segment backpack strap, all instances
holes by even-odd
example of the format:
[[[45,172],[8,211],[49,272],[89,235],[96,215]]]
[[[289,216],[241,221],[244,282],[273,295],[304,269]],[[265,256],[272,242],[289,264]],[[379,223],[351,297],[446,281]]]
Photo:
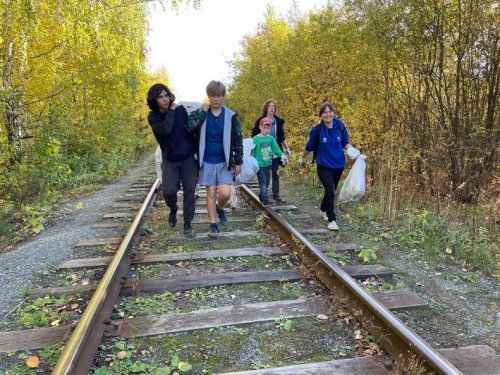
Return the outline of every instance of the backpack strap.
[[[315,135],[314,144],[315,148],[313,152],[313,157],[312,162],[315,163],[318,149],[319,147],[320,141],[321,123],[315,125],[316,132]]]

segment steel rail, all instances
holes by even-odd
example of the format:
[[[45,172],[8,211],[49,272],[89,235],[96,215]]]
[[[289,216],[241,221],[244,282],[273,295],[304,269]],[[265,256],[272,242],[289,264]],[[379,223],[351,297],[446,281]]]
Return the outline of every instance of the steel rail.
[[[315,272],[316,276],[330,291],[334,295],[341,300],[362,323],[363,327],[369,331],[374,336],[395,362],[396,370],[402,372],[420,365],[439,374],[457,375],[462,373],[394,315],[384,306],[363,289],[357,282],[319,250],[305,237],[272,209],[261,204],[257,196],[245,185],[241,185],[239,190],[242,197],[253,207],[266,212],[270,220],[270,224],[279,234],[281,238],[293,252],[297,254],[303,263]]]
[[[130,251],[132,247],[136,242],[139,235],[139,230],[145,214],[156,193],[160,181],[156,179],[146,198],[114,256],[75,329],[64,349],[52,373],[58,375],[66,374],[70,375],[88,374],[99,345],[105,332],[114,328],[109,318],[121,288],[126,282],[130,265],[133,255]]]

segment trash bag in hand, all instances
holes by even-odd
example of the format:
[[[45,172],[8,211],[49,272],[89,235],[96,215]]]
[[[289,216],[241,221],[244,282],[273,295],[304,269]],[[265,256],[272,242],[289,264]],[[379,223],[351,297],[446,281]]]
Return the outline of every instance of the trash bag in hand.
[[[158,145],[155,151],[155,166],[157,177],[161,184],[162,180],[162,152],[160,147]]]
[[[243,162],[241,172],[239,175],[239,178],[242,183],[245,183],[251,180],[257,173],[259,169],[259,166],[257,161],[254,157],[249,155],[245,155],[243,158]]]
[[[352,147],[348,147],[348,149],[346,151],[347,154],[351,160],[355,160],[360,154],[360,151],[357,149],[351,146]]]
[[[354,201],[358,201],[364,195],[365,191],[365,179],[366,161],[365,163],[366,155],[359,155],[356,159],[353,166],[350,171],[342,187],[338,197],[338,203],[345,203]]]

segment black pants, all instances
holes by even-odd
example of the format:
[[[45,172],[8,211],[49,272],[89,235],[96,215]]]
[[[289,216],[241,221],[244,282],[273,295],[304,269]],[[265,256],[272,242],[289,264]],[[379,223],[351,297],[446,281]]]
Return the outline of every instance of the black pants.
[[[320,180],[323,186],[325,191],[324,196],[321,203],[320,210],[326,212],[329,222],[336,220],[336,217],[334,209],[334,197],[337,186],[343,171],[343,168],[339,169],[333,169],[317,165],[317,172]]]
[[[279,196],[280,186],[279,180],[279,176],[280,158],[273,158],[272,163],[271,173],[272,181],[272,189],[273,197],[275,198]]]
[[[172,210],[177,210],[177,193],[180,189],[182,182],[183,196],[183,209],[184,223],[190,224],[194,217],[195,209],[195,191],[198,178],[198,165],[193,155],[183,160],[173,162],[162,158],[162,186],[164,199],[168,207]]]

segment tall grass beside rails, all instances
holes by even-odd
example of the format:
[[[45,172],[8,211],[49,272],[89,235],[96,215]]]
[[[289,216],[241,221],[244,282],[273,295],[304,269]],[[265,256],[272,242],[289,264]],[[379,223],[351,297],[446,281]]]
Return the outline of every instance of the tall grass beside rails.
[[[2,176],[0,180],[0,252],[4,251],[10,246],[30,235],[36,235],[42,231],[54,207],[57,203],[86,192],[93,191],[102,183],[122,174],[128,164],[138,159],[146,149],[153,149],[144,141],[135,147],[117,148],[106,152],[93,150],[90,146],[87,155],[65,155],[55,151],[39,154],[34,151],[21,162],[11,166],[0,165]]]
[[[342,213],[354,221],[367,224],[363,226],[363,233],[367,230],[372,231],[373,238],[384,238],[390,241],[391,246],[421,250],[437,263],[445,257],[454,259],[467,269],[478,270],[489,276],[500,277],[500,255],[498,229],[494,219],[498,210],[493,198],[482,200],[482,204],[458,204],[448,197],[441,197],[438,202],[426,193],[419,191],[400,180],[396,181],[393,174],[393,181],[388,184],[383,180],[372,184],[367,178],[367,194],[360,202],[344,205],[337,211],[342,221]],[[314,167],[297,173],[291,169],[285,170],[282,174],[290,183],[303,185],[310,194],[317,195],[321,190]],[[387,193],[392,189],[393,194]]]

